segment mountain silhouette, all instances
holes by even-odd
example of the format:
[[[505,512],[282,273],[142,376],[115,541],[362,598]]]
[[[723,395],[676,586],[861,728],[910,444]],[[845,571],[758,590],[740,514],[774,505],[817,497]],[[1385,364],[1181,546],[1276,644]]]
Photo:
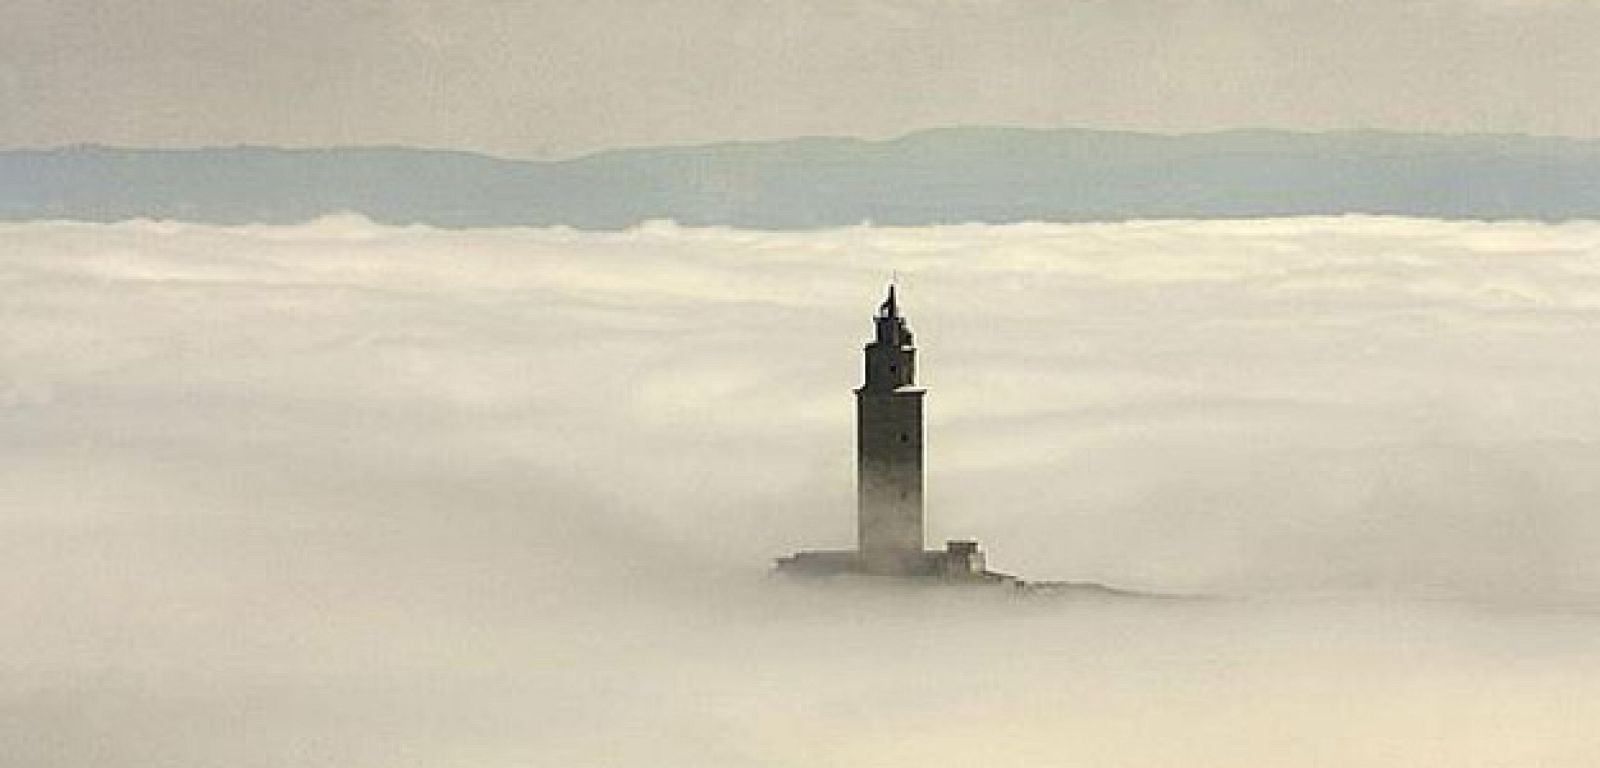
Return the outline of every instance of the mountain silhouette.
[[[356,213],[384,223],[456,227],[560,225],[599,230],[622,229],[652,219],[764,229],[800,229],[854,225],[1109,221],[1143,218],[1227,218],[1356,213],[1444,218],[1562,220],[1600,217],[1600,140],[1500,135],[1238,132],[1180,135],[1071,130],[964,127],[926,131],[894,139],[813,138],[619,150],[559,161],[512,160],[465,152],[383,147],[304,149],[246,147],[181,150],[126,149],[92,146],[0,152],[0,220],[112,221],[143,218],[223,224],[300,222],[335,213]]]

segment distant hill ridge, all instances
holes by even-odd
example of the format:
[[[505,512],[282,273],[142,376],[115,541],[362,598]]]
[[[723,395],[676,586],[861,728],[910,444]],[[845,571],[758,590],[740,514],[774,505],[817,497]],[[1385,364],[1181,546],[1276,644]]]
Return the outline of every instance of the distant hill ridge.
[[[177,150],[126,149],[91,146],[0,152],[0,221],[55,219],[101,221],[147,218],[223,224],[302,222],[332,213],[357,212],[379,222],[454,227],[557,225],[604,230],[625,228],[650,219],[765,229],[798,229],[872,223],[888,225],[1038,221],[1110,221],[1140,218],[1225,218],[1356,213],[1448,218],[1561,220],[1600,217],[1600,140],[1501,135],[1239,132],[1175,135],[1073,130],[967,127],[930,130],[884,141],[819,137],[771,141],[616,150],[560,161],[509,160],[468,152],[382,147],[303,149],[248,147]]]

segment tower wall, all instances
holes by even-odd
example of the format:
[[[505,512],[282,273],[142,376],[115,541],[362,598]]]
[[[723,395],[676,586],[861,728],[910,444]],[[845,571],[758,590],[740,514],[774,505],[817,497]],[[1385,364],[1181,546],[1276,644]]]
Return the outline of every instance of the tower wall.
[[[857,391],[857,414],[858,546],[869,566],[879,570],[896,570],[911,566],[922,557],[924,542],[923,479],[923,391],[909,388],[882,393]]]

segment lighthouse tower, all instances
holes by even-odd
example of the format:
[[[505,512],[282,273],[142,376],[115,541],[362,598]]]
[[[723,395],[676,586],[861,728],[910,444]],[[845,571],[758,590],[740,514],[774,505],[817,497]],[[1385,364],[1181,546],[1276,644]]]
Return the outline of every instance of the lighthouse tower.
[[[853,550],[804,550],[776,560],[777,571],[799,577],[826,579],[849,574],[902,582],[952,584],[1020,584],[1014,577],[986,570],[984,554],[974,540],[948,540],[945,550],[924,550],[923,405],[925,390],[916,386],[915,367],[916,350],[912,334],[899,310],[893,285],[874,316],[874,338],[864,347],[864,381],[855,391],[857,406],[857,547]]]
[[[864,570],[887,574],[910,573],[924,568],[923,447],[923,401],[925,390],[915,385],[915,340],[898,307],[893,285],[874,317],[875,336],[864,348],[865,368],[863,385],[855,390],[857,402],[857,452],[858,550]]]

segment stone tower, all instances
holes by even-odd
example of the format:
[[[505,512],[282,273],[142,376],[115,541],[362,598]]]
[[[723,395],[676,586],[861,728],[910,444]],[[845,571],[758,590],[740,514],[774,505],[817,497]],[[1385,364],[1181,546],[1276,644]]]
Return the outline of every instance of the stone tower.
[[[855,391],[857,402],[858,547],[853,550],[803,550],[776,560],[776,571],[800,578],[829,579],[842,576],[868,576],[894,582],[965,585],[1024,584],[1010,575],[987,570],[985,555],[974,540],[949,540],[943,550],[924,551],[923,468],[923,389],[916,386],[914,338],[899,310],[893,285],[874,317],[875,337],[864,347],[864,382]]]
[[[899,310],[893,285],[874,318],[875,336],[864,348],[865,368],[863,385],[855,390],[857,405],[858,550],[865,570],[881,573],[909,573],[923,567],[924,525],[923,494],[923,390],[915,386],[915,350],[913,336]]]

